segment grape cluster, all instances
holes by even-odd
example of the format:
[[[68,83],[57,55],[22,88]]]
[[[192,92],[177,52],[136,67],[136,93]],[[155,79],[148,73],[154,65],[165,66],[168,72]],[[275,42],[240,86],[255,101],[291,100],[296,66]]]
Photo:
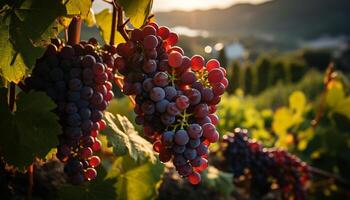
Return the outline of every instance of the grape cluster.
[[[165,162],[172,161],[180,175],[187,177],[190,183],[197,184],[202,180],[199,172],[207,167],[208,144],[218,142],[219,136],[215,126],[218,122],[218,117],[215,113],[217,105],[228,84],[225,70],[216,59],[212,59],[206,63],[202,56],[196,55],[191,58],[184,55],[184,51],[180,47],[175,46],[179,38],[177,34],[163,26],[159,27],[156,23],[149,23],[142,28],[132,30],[130,40],[117,46],[117,52],[119,56],[115,60],[115,66],[124,77],[123,94],[135,96],[136,105],[134,110],[137,115],[135,122],[144,127],[144,133],[154,140],[154,149],[159,153],[160,161]]]
[[[308,165],[295,156],[290,154],[286,151],[277,149],[273,149],[263,148],[262,144],[254,140],[248,139],[248,132],[244,129],[236,128],[233,133],[224,136],[224,143],[226,143],[226,147],[224,153],[226,160],[236,179],[244,177],[251,177],[251,189],[256,193],[262,195],[270,191],[272,187],[278,187],[283,193],[283,199],[295,199],[300,200],[305,199],[305,186],[310,177],[310,173],[308,169]]]
[[[60,122],[63,134],[59,135],[59,145],[57,148],[57,158],[64,162],[65,166],[64,170],[73,184],[79,184],[86,180],[92,180],[98,175],[94,168],[100,164],[100,158],[92,153],[101,149],[101,143],[97,137],[100,130],[104,129],[106,125],[103,119],[103,113],[113,96],[111,80],[113,79],[114,74],[114,57],[104,48],[99,47],[96,39],[92,38],[87,42],[83,41],[72,46],[62,44],[59,39],[54,39],[48,46],[45,54],[37,60],[35,67],[31,76],[26,79],[26,84],[32,89],[40,91],[45,91],[48,96],[52,98],[57,105],[55,112],[59,117]]]

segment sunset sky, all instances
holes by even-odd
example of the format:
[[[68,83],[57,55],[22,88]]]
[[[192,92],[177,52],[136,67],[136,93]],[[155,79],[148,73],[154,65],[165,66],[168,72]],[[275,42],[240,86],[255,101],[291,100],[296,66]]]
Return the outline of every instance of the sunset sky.
[[[154,11],[159,11],[180,10],[184,10],[188,11],[198,9],[220,8],[225,8],[238,3],[255,3],[253,4],[264,2],[268,0],[154,0],[154,8],[153,6]]]
[[[198,9],[222,8],[225,8],[238,3],[253,3],[255,4],[267,1],[268,0],[154,0],[153,9],[153,11],[163,11],[180,10],[184,10],[188,11]],[[97,13],[104,9],[108,7],[108,5],[102,1],[95,1],[93,6],[95,13]]]

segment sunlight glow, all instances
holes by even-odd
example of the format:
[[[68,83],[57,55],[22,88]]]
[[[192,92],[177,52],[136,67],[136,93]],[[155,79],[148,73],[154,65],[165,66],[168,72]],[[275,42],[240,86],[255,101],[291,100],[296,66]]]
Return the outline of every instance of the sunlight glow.
[[[221,8],[226,8],[234,4],[241,3],[249,3],[256,4],[268,1],[266,0],[154,0],[154,11],[163,11],[180,10],[189,11],[199,9]]]

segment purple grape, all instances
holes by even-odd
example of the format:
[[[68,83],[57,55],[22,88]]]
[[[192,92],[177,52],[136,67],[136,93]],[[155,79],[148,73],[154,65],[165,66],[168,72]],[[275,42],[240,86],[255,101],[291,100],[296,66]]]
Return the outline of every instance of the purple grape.
[[[170,131],[167,131],[163,133],[162,136],[162,144],[166,146],[171,146],[173,144],[174,136],[174,132]]]
[[[167,109],[167,113],[171,115],[175,116],[180,114],[180,110],[177,108],[176,103],[172,102],[168,104]]]
[[[202,135],[203,134],[202,127],[198,124],[190,124],[187,129],[188,135],[189,133],[190,138],[195,139],[199,139]]]
[[[158,102],[165,98],[165,92],[162,88],[158,87],[154,87],[150,92],[150,97],[153,101]]]
[[[167,106],[169,103],[169,101],[165,99],[162,100],[156,103],[156,111],[162,113],[164,113],[166,111],[167,107]]]
[[[197,154],[196,150],[191,148],[186,148],[185,152],[183,153],[185,158],[188,160],[194,160],[192,159],[196,158]]]
[[[175,88],[171,86],[168,86],[164,88],[165,94],[166,99],[170,101],[174,99],[173,98],[177,95],[177,92]]]
[[[186,145],[189,141],[189,137],[186,131],[182,129],[179,130],[175,133],[174,140],[176,144],[181,145]]]
[[[153,82],[156,86],[163,87],[167,86],[168,84],[169,78],[167,74],[168,73],[162,72],[157,72],[153,78]]]

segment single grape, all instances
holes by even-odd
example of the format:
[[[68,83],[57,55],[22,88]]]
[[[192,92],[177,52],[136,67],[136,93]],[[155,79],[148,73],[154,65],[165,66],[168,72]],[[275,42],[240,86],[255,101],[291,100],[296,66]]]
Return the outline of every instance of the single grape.
[[[106,70],[104,65],[101,63],[95,63],[92,68],[93,72],[95,75],[99,75],[105,72],[105,70]]]
[[[155,49],[157,47],[158,43],[157,37],[153,35],[147,35],[146,37],[145,35],[143,42],[144,48],[149,50],[151,49]]]
[[[193,73],[195,72],[189,71],[184,71],[186,72],[182,73],[181,78],[180,76],[181,83],[188,85],[193,84],[195,82],[196,82],[197,79],[195,74]]]
[[[176,44],[177,43],[179,38],[178,34],[174,33],[175,32],[170,32],[168,37],[167,40],[168,44],[172,46]]]
[[[214,69],[213,69],[209,72],[208,77],[208,79],[209,83],[213,84],[214,83],[220,83],[224,77],[224,75],[222,71],[216,68]]]
[[[197,89],[191,88],[192,89],[185,90],[184,93],[189,99],[190,106],[191,105],[193,106],[198,104],[199,102],[200,104],[201,98],[201,94]]]
[[[168,62],[170,66],[176,68],[181,66],[182,62],[182,56],[179,52],[173,51],[175,52],[171,52],[169,55]]]
[[[163,72],[158,72],[154,75],[153,80],[154,85],[161,87],[163,87],[167,86],[169,81],[169,77],[167,73]]]
[[[201,143],[196,149],[198,155],[201,156],[208,155],[209,151],[207,146],[205,144]]]
[[[199,55],[195,55],[191,58],[192,70],[196,71],[200,70],[204,67],[205,63],[205,62],[203,57]]]
[[[164,113],[165,112],[167,107],[169,103],[169,101],[165,99],[162,100],[156,103],[156,111],[162,113]]]
[[[96,62],[96,60],[94,56],[90,55],[87,55],[83,57],[82,62],[82,66],[85,68],[89,68],[93,66]]]
[[[195,108],[195,116],[198,118],[202,118],[206,117],[209,113],[209,108],[207,104],[198,104]]]
[[[97,156],[92,156],[89,160],[89,165],[92,167],[96,167],[100,165],[101,161],[99,157]]]
[[[171,146],[173,143],[174,136],[174,132],[170,131],[167,131],[163,133],[162,136],[162,144],[165,146]]]
[[[95,179],[97,175],[97,171],[93,168],[89,168],[84,171],[84,176],[86,180],[90,181]]]
[[[185,152],[183,153],[185,158],[188,160],[194,160],[192,159],[196,158],[197,154],[196,150],[191,148],[186,148]]]
[[[76,78],[72,79],[69,81],[69,89],[73,91],[79,91],[82,87],[82,83],[80,79]]]
[[[197,172],[193,172],[188,176],[188,180],[191,184],[196,185],[200,183],[201,181],[201,175]]]
[[[168,104],[167,109],[167,113],[171,115],[175,116],[180,114],[180,111],[177,107],[175,102],[172,102]]]
[[[154,87],[150,92],[150,97],[153,101],[158,102],[164,99],[165,97],[165,92],[162,88],[158,87]]]
[[[147,60],[143,66],[143,68],[144,72],[149,73],[153,73],[155,72],[157,68],[157,64],[155,60],[150,59],[148,60]]]
[[[179,110],[184,110],[189,107],[190,104],[189,101],[188,97],[187,97],[183,95],[179,95],[181,96],[177,97],[175,101],[176,103],[177,108],[181,109]]]
[[[202,91],[201,96],[203,101],[208,102],[209,102],[214,98],[214,94],[212,89],[208,88],[204,88]]]
[[[193,169],[188,163],[182,166],[177,167],[177,172],[178,170],[179,175],[183,176],[187,176],[192,173]]]
[[[184,145],[188,143],[189,139],[189,137],[186,131],[182,129],[179,130],[175,133],[174,140],[176,144],[180,145]]]
[[[172,86],[168,86],[164,88],[165,93],[166,97],[166,99],[170,101],[174,99],[173,98],[177,95],[177,93],[176,89]]]
[[[81,119],[84,120],[88,120],[90,118],[91,114],[91,110],[88,108],[83,108],[79,110],[79,114]]]
[[[220,66],[220,65],[219,61],[215,59],[212,59],[210,60],[206,63],[206,67],[207,71],[210,71],[214,69],[215,68],[219,68]]]
[[[158,28],[157,34],[164,40],[165,40],[169,37],[170,31],[168,27],[162,26]]]
[[[202,135],[203,134],[202,127],[198,124],[190,124],[187,129],[188,135],[189,133],[190,138],[195,139],[199,139]]]

